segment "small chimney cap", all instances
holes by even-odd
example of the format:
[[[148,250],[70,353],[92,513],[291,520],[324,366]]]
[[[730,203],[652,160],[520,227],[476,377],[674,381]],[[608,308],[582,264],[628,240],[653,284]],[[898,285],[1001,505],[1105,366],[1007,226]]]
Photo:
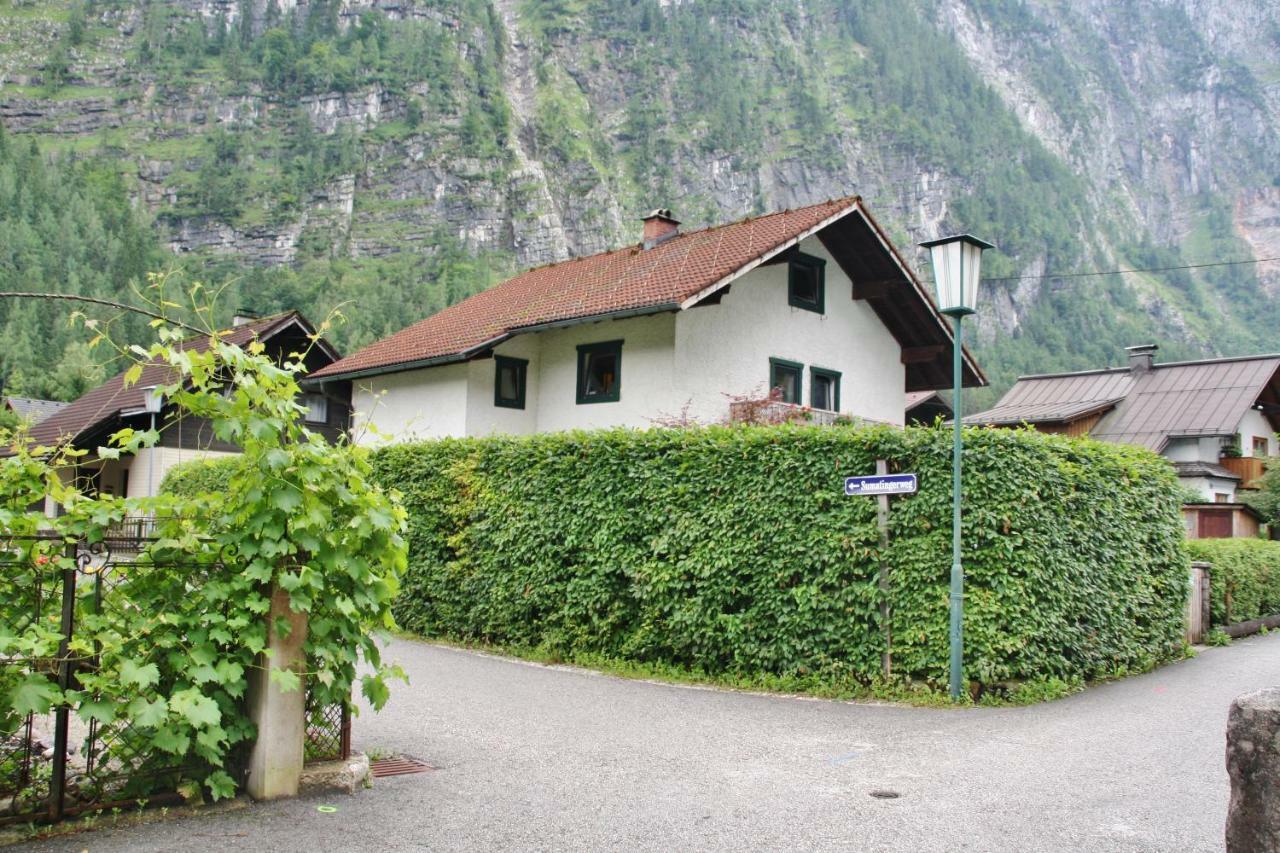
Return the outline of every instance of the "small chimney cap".
[[[1138,355],[1157,352],[1160,346],[1154,343],[1144,344],[1125,347],[1125,350],[1132,355]]]
[[[667,208],[657,208],[644,215],[641,220],[660,219],[679,224],[679,221],[674,218],[671,210]]]

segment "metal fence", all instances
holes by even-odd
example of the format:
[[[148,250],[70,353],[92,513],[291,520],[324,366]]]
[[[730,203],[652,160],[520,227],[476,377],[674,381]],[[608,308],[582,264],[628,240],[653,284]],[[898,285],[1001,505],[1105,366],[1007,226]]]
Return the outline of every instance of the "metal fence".
[[[142,522],[109,531],[104,542],[64,544],[60,537],[0,537],[0,588],[4,589],[2,629],[17,635],[41,631],[59,646],[55,657],[0,657],[0,693],[12,684],[48,681],[62,689],[81,689],[80,675],[97,669],[101,650],[75,631],[89,619],[97,627],[121,625],[124,652],[137,661],[153,657],[165,668],[147,637],[129,633],[130,617],[137,618],[137,608],[129,594],[129,584],[151,573],[164,573],[174,611],[180,606],[178,598],[224,568],[222,562],[181,561],[158,562],[147,557],[151,524]],[[135,731],[127,719],[103,725],[94,718],[85,723],[71,704],[58,705],[47,714],[17,715],[9,702],[0,706],[0,825],[38,821],[55,821],[89,811],[176,799],[176,787],[186,766],[171,755],[147,749],[150,739]],[[350,717],[345,703],[315,708],[308,691],[306,755],[309,761],[346,757],[350,751]],[[240,784],[244,782],[244,755],[234,755],[228,771]],[[66,557],[60,570],[47,558],[50,552]],[[154,593],[149,600],[163,612],[166,600],[155,601]]]

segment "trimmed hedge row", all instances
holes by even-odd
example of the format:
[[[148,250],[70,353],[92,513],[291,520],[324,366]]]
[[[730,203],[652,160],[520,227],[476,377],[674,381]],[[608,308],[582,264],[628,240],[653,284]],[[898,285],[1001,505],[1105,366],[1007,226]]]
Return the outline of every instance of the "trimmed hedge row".
[[[1192,558],[1211,563],[1210,586],[1212,624],[1225,625],[1280,614],[1280,542],[1257,539],[1204,539],[1190,541],[1188,545]]]
[[[184,462],[169,469],[161,481],[159,489],[161,493],[175,495],[181,497],[192,497],[207,493],[224,493],[228,491],[231,477],[239,460],[239,456],[218,456]]]
[[[880,673],[879,561],[890,566],[894,672],[942,684],[947,670],[951,436],[946,430],[780,426],[577,433],[447,440],[383,448],[371,456],[378,481],[401,492],[410,517],[410,565],[395,612],[402,626],[425,635],[698,668],[708,673],[804,675],[871,681]],[[986,684],[1048,677],[1083,678],[1148,666],[1181,652],[1187,571],[1176,478],[1167,462],[1140,449],[1020,431],[966,430],[965,474],[966,662],[968,679]],[[891,470],[919,472],[920,493],[893,500],[889,549],[879,549],[875,499],[843,496],[843,476],[874,473],[877,458],[889,459]]]

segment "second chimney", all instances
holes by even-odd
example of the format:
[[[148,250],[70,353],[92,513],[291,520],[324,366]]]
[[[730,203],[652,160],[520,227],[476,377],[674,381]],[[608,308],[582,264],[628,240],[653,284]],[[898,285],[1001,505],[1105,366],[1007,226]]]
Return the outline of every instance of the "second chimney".
[[[1157,344],[1147,344],[1143,345],[1125,347],[1128,357],[1129,367],[1132,373],[1139,373],[1151,370],[1153,366],[1155,353],[1159,348]]]
[[[673,217],[670,209],[660,208],[654,210],[642,217],[644,225],[642,243],[644,249],[649,249],[679,234],[679,228],[680,222]]]

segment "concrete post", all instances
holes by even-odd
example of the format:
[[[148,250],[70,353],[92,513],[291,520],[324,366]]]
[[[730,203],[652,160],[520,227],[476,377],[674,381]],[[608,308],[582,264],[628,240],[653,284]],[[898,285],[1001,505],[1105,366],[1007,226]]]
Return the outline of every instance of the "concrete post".
[[[1231,795],[1226,827],[1226,846],[1228,853],[1280,853],[1280,688],[1268,688],[1240,696],[1232,703],[1227,726],[1227,767],[1231,783]]]
[[[270,610],[268,614],[268,649],[272,654],[262,657],[262,668],[254,671],[249,684],[249,713],[257,727],[257,739],[250,756],[247,793],[257,801],[297,796],[304,760],[305,714],[305,655],[303,649],[307,631],[306,614],[295,613],[290,609],[288,592],[275,586],[272,591]],[[301,688],[286,692],[268,677],[270,668],[294,670],[304,679]],[[290,627],[287,637],[282,637],[274,630],[277,619],[283,619]]]

